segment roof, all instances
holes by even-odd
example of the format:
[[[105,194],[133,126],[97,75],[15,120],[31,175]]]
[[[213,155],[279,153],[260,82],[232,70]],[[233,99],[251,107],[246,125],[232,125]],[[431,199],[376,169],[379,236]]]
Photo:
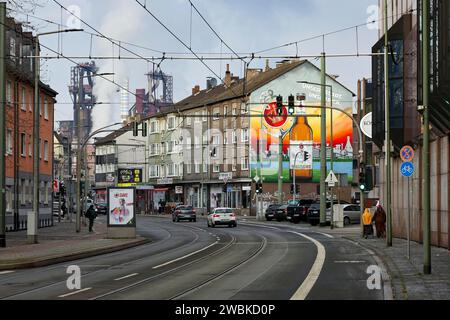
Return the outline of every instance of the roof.
[[[192,95],[175,104],[174,107],[178,110],[183,110],[217,103],[246,96],[247,95],[284,74],[296,68],[306,62],[306,60],[301,60],[283,64],[275,68],[258,74],[245,82],[244,79],[240,79],[232,83],[230,87],[226,87],[224,83],[211,89],[207,89],[200,91],[197,95]]]
[[[119,129],[118,129],[104,137],[97,138],[94,143],[94,145],[101,145],[109,143],[113,141],[118,137],[131,130],[132,123],[128,124]]]

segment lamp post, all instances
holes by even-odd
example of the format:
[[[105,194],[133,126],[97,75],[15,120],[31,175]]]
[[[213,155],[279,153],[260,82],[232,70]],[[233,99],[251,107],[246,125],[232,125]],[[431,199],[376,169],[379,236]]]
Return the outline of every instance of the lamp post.
[[[42,36],[62,33],[83,31],[83,29],[65,29],[56,31],[42,33],[36,34],[35,39],[34,73],[34,87],[35,91],[34,95],[33,134],[33,211],[28,214],[28,218],[32,221],[28,221],[27,234],[28,242],[32,244],[39,242],[37,233],[39,217],[39,163],[40,159],[39,155],[40,147],[40,131],[39,133],[40,125],[40,92],[39,88],[40,68],[39,43],[39,37]]]

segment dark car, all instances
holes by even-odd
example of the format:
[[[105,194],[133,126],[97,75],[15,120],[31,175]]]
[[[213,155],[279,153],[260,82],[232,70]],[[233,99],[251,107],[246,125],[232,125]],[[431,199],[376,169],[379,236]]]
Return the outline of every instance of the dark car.
[[[310,207],[308,211],[307,218],[309,223],[314,226],[320,223],[320,202],[314,202]],[[328,212],[331,207],[331,201],[327,201],[326,205],[326,209]],[[326,222],[329,223],[331,218],[330,214],[326,214]],[[340,203],[343,204],[348,204],[348,202],[341,199]],[[332,204],[338,204],[338,200],[334,200]]]
[[[173,211],[172,216],[173,222],[178,222],[182,220],[188,220],[192,222],[196,222],[196,212],[192,206],[182,205],[181,206],[177,206]]]
[[[96,209],[98,214],[105,214],[105,215],[107,214],[108,206],[106,203],[97,203],[95,206]]]
[[[278,207],[275,211],[274,216],[275,219],[279,222],[286,220],[287,212],[288,205],[286,204],[287,205],[282,205]]]
[[[302,199],[300,200],[291,200],[288,202],[287,215],[287,220],[293,223],[298,223],[301,221],[307,221],[307,215],[309,207],[316,201],[312,199]]]
[[[277,209],[281,206],[283,206],[280,204],[270,204],[266,210],[265,213],[265,217],[267,221],[272,221],[270,220],[275,219],[275,214]]]

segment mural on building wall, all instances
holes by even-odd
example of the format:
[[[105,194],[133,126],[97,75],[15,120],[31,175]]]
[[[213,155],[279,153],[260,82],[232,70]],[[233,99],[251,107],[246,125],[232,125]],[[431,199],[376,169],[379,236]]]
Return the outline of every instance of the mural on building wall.
[[[294,173],[298,182],[320,183],[320,117],[321,109],[311,107],[320,105],[320,85],[297,83],[299,79],[311,82],[320,82],[320,73],[315,67],[307,65],[270,83],[252,94],[251,121],[251,161],[252,179],[256,176],[263,177],[264,182],[277,182],[279,146],[280,134],[282,141],[283,165],[283,182],[292,182]],[[331,152],[333,152],[333,162],[334,172],[348,174],[348,180],[352,181],[352,166],[353,156],[352,139],[353,135],[352,120],[340,111],[333,111],[333,146],[330,145],[331,139],[330,129],[331,110],[327,110],[327,166],[330,171]],[[333,80],[329,79],[327,83],[333,85],[333,105],[352,114],[352,93],[344,87]],[[292,94],[295,96],[304,94],[307,99],[301,103],[305,107],[295,107],[295,116],[288,116],[287,105],[283,107],[283,114],[278,117],[276,102],[276,98],[279,94],[283,96],[283,101],[287,104],[288,96]],[[328,89],[327,105],[330,105],[331,97]],[[295,101],[298,106],[299,101]]]

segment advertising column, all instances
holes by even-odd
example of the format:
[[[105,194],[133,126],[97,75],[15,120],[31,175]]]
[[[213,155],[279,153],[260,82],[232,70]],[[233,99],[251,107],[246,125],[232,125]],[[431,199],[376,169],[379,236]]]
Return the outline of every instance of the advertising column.
[[[130,238],[136,238],[136,215],[135,188],[131,187],[116,187],[108,189],[108,204],[107,227],[107,237],[111,239]]]

